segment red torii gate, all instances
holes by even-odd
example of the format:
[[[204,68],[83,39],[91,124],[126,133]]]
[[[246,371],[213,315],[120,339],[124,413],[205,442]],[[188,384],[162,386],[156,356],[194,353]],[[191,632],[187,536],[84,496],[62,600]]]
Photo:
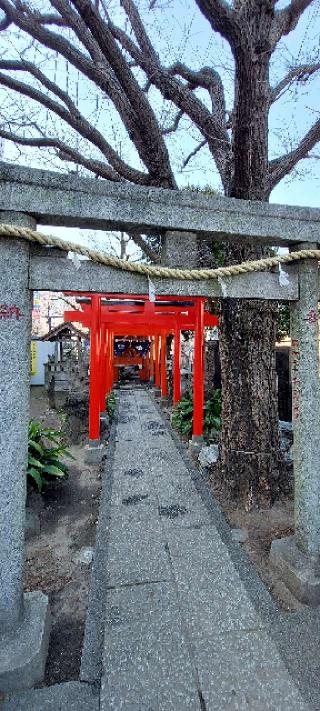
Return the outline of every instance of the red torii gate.
[[[125,366],[141,366],[139,373],[140,380],[145,381],[149,380],[151,376],[150,370],[151,362],[150,354],[151,340],[147,339],[141,340],[142,337],[134,335],[134,339],[138,339],[137,341],[131,340],[128,336],[120,338],[116,336],[114,338],[114,354],[113,359],[115,381],[119,379],[119,368]],[[148,348],[146,351],[146,342],[148,344]],[[139,343],[141,352],[139,354]]]
[[[136,296],[120,294],[83,294],[79,301],[82,310],[66,311],[64,315],[65,320],[79,322],[90,330],[90,388],[89,411],[89,442],[96,444],[100,438],[100,414],[105,411],[105,397],[112,389],[114,381],[114,336],[143,336],[150,339],[150,370],[153,375],[155,387],[161,387],[162,396],[167,397],[166,358],[166,336],[172,333],[174,337],[173,375],[173,403],[179,402],[181,396],[180,383],[180,342],[181,330],[195,330],[193,377],[193,398],[194,404],[193,433],[194,437],[201,437],[203,433],[204,379],[204,327],[218,325],[218,318],[205,311],[206,298],[194,297],[187,301],[185,297],[156,297],[154,302],[150,301],[148,296]],[[72,291],[67,295],[80,296]]]

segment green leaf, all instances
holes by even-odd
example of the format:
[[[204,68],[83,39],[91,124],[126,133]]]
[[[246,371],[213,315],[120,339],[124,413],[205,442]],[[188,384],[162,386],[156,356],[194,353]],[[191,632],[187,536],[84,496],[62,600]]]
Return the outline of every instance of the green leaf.
[[[28,464],[39,469],[43,469],[43,465],[40,461],[35,459],[34,457],[29,454],[28,457]]]
[[[29,447],[31,447],[34,449],[42,456],[43,454],[44,449],[43,448],[38,442],[34,440],[30,440],[29,443]]]
[[[38,491],[41,492],[43,484],[43,480],[41,475],[37,470],[32,467],[29,467],[27,471],[27,475],[33,479],[36,484]]]
[[[58,458],[63,455],[64,451],[64,447],[52,447],[48,448],[45,448],[44,453],[45,460],[46,459],[54,459]]]
[[[28,467],[27,474],[36,484],[40,492],[46,480],[45,476],[63,479],[67,478],[68,474],[68,468],[63,459],[68,458],[73,460],[75,458],[68,452],[66,444],[63,441],[63,433],[44,426],[39,422],[30,420],[28,434]]]
[[[56,466],[67,475],[69,470],[68,471],[68,466],[59,460],[55,460],[57,461],[52,464],[55,466]],[[51,466],[51,464],[48,465]]]
[[[66,448],[63,453],[63,456],[72,460],[75,461],[75,458]]]
[[[45,466],[43,472],[52,476],[60,478],[64,478],[66,477],[66,473],[56,466],[52,465],[47,465],[49,466]]]
[[[55,431],[48,429],[44,429],[42,434],[47,440],[51,441],[56,444],[60,444],[59,443],[61,439],[61,432]]]

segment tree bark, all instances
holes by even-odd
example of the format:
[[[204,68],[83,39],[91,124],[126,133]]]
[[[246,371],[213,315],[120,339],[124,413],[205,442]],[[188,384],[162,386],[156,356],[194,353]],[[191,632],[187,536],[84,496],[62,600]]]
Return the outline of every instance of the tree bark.
[[[256,505],[269,505],[276,497],[279,487],[279,445],[275,351],[277,309],[271,302],[223,300],[221,308],[221,325],[220,348],[223,399],[222,410],[221,455],[221,479],[223,492],[233,499],[241,500],[248,510]],[[242,15],[242,39],[235,51],[236,79],[233,133],[234,137],[234,169],[229,193],[232,197],[263,201],[268,199],[268,123],[270,47],[268,40],[272,18],[272,12],[263,12],[260,5],[254,12],[253,5],[249,1],[247,15]],[[227,263],[234,263],[249,259],[258,259],[267,251],[262,248],[229,246],[226,251]]]
[[[237,302],[233,300],[223,301],[220,347],[222,390],[223,394],[221,446],[221,460],[222,488],[229,497],[242,500],[246,508],[271,504],[278,494],[279,466],[278,417],[275,359],[276,321],[274,310],[270,302]]]

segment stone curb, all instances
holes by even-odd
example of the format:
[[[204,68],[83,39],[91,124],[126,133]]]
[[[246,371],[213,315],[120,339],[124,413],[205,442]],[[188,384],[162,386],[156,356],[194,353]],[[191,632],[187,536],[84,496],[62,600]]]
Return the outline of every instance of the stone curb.
[[[86,618],[80,672],[80,679],[89,683],[100,682],[102,673],[102,657],[105,626],[105,613],[107,582],[107,568],[109,533],[110,509],[113,479],[114,474],[113,465],[116,442],[115,436],[118,423],[119,405],[118,400],[109,434],[109,442],[105,450],[106,454],[103,458],[103,466],[102,485],[93,562],[91,577],[89,599]]]

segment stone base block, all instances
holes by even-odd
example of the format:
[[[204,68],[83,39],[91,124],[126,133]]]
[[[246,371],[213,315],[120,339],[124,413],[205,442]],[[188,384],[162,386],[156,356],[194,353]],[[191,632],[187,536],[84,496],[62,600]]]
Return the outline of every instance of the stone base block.
[[[204,441],[203,436],[200,436],[192,435],[192,439],[190,440],[189,441],[188,449],[189,453],[193,459],[197,460],[204,443]]]
[[[98,464],[101,462],[103,454],[105,449],[103,444],[92,444],[90,443],[84,447],[85,453],[84,459],[87,464]]]
[[[170,401],[168,396],[165,396],[161,395],[161,397],[160,404],[164,406],[167,406],[168,405]]]
[[[270,553],[270,561],[280,574],[281,578],[285,584],[297,599],[304,603],[314,607],[320,605],[320,577],[315,568],[315,562],[312,560],[297,547],[294,536],[273,540]]]
[[[48,649],[50,629],[50,614],[47,596],[40,592],[32,592],[24,595],[24,611],[23,616],[19,624],[13,628],[6,630],[5,634],[0,636],[0,692],[4,693],[29,688],[43,680]]]
[[[110,419],[108,414],[106,413],[101,413],[100,416],[100,428],[101,434],[104,434],[106,431],[108,427]]]

